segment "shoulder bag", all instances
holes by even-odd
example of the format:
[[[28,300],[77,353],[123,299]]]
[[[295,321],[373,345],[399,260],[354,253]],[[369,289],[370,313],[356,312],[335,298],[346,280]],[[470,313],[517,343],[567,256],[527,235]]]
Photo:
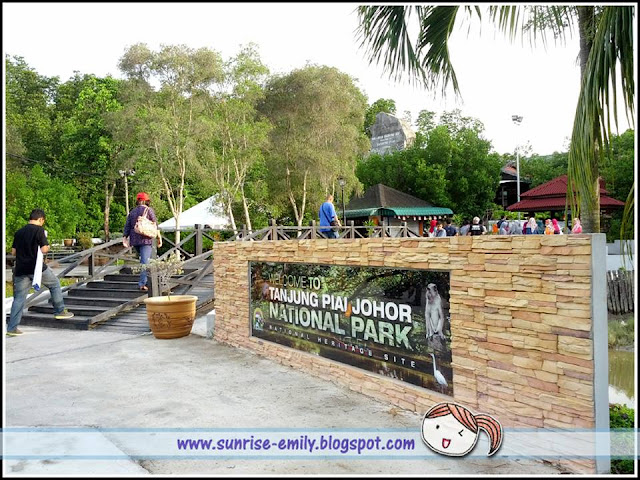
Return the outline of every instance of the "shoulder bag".
[[[157,236],[158,232],[157,227],[153,221],[152,221],[146,216],[149,209],[146,207],[144,213],[137,218],[136,223],[134,227],[134,231],[139,234],[147,237],[154,238]]]

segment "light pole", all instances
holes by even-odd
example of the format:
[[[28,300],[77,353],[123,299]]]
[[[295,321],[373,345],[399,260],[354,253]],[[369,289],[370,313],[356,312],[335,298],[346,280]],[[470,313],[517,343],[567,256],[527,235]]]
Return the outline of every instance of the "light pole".
[[[129,208],[128,189],[128,185],[127,176],[131,176],[135,175],[135,170],[133,169],[129,169],[131,170],[119,170],[119,172],[120,176],[124,178],[125,186],[126,211],[127,215],[129,214]]]
[[[342,200],[343,220],[343,226],[347,225],[346,224],[345,206],[344,197],[344,187],[346,183],[346,181],[344,177],[338,177],[338,179],[337,180],[341,188],[342,194]]]
[[[516,162],[517,184],[517,202],[520,202],[520,184],[519,161],[519,147],[520,146],[516,145]],[[520,125],[524,117],[517,115],[512,115],[512,120],[516,126]],[[520,220],[520,212],[518,212],[518,220]]]

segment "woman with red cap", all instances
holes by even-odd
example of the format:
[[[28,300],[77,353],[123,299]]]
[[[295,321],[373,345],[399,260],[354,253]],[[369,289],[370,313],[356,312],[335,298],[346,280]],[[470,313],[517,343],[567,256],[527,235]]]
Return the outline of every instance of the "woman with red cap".
[[[150,198],[146,192],[141,192],[137,194],[137,205],[128,215],[123,234],[129,245],[135,248],[139,255],[141,264],[148,264],[151,256],[152,250],[153,238],[141,234],[135,231],[135,227],[138,217],[144,215],[157,225],[157,221],[155,213],[150,206]],[[147,271],[142,269],[138,285],[140,290],[144,291],[148,291],[147,282]],[[158,232],[158,247],[161,247],[162,241],[160,234]]]

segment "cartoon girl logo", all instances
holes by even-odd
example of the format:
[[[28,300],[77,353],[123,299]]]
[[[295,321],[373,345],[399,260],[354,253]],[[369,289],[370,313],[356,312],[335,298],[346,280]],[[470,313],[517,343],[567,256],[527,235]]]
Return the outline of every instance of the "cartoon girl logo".
[[[476,445],[479,435],[479,429],[483,429],[488,434],[491,444],[488,456],[494,455],[502,443],[503,431],[500,423],[491,416],[484,414],[475,415],[465,407],[452,403],[440,403],[431,408],[424,416],[421,435],[423,440],[429,448],[437,453],[449,456],[463,456],[469,453]]]

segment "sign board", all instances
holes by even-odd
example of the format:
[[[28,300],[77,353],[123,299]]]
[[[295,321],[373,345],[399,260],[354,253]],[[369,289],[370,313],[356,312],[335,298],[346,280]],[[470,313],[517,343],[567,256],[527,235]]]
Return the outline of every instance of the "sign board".
[[[449,302],[450,272],[442,271],[292,263],[250,262],[250,320],[252,336],[307,352],[449,395],[453,395]]]

